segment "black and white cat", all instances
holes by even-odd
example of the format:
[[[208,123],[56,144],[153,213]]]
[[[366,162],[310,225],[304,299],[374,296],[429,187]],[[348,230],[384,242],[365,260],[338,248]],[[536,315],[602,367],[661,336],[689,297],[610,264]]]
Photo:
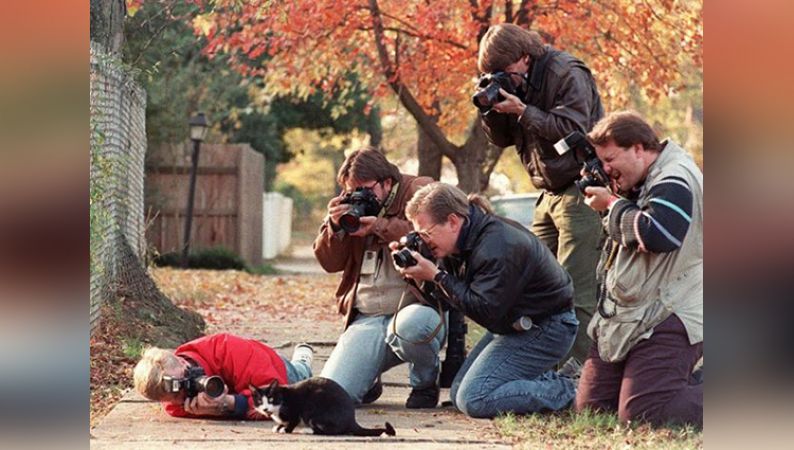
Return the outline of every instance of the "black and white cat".
[[[396,434],[393,426],[386,421],[385,428],[363,428],[356,422],[354,401],[341,386],[332,380],[318,377],[314,377],[291,385],[280,385],[276,379],[266,388],[250,387],[255,409],[264,415],[270,415],[277,424],[274,428],[274,432],[292,433],[293,429],[302,421],[313,430],[314,434],[323,435],[392,436]]]

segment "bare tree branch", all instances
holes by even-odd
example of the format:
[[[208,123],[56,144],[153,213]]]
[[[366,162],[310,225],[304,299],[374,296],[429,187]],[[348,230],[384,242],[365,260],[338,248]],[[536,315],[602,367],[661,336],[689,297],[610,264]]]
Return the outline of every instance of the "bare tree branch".
[[[397,95],[403,105],[415,119],[417,123],[443,154],[453,161],[455,157],[454,146],[447,138],[438,125],[434,123],[405,85],[401,82],[395,67],[391,63],[385,43],[385,32],[381,14],[377,0],[369,0],[370,12],[375,40],[382,69],[391,88]]]

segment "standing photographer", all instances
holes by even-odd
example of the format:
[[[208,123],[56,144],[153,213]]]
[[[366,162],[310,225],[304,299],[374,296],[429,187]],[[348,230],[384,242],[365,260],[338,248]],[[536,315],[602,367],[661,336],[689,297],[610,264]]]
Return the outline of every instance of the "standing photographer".
[[[561,409],[571,404],[576,392],[572,380],[550,370],[570,349],[579,326],[573,308],[573,287],[570,277],[544,245],[521,225],[493,214],[487,201],[474,194],[468,198],[459,188],[443,183],[434,183],[419,190],[407,205],[406,212],[418,234],[445,270],[415,251],[410,253],[417,263],[400,269],[402,274],[417,281],[432,281],[445,293],[449,304],[488,330],[468,356],[452,384],[451,399],[457,408],[471,417],[490,418],[504,412],[527,413]],[[395,241],[390,247],[396,251],[399,247]]]
[[[594,311],[596,294],[595,270],[602,235],[598,215],[584,205],[582,196],[573,183],[579,176],[580,164],[576,162],[572,151],[559,156],[552,145],[572,131],[587,132],[603,114],[600,98],[590,71],[583,62],[566,53],[544,45],[538,34],[509,23],[491,26],[482,39],[479,48],[478,69],[487,77],[502,78],[499,98],[494,98],[492,103],[474,98],[480,109],[482,124],[490,142],[501,147],[514,146],[535,187],[543,191],[536,206],[531,231],[548,247],[571,276],[574,282],[576,315],[581,324],[588,323]],[[579,333],[570,355],[576,359],[569,370],[575,370],[586,356],[590,341],[583,329]]]
[[[314,243],[315,257],[327,272],[344,271],[336,293],[338,311],[345,316],[345,328],[320,375],[338,382],[358,404],[374,402],[382,394],[381,373],[403,362],[410,362],[409,374],[412,390],[406,402],[406,408],[432,408],[437,405],[440,391],[438,380],[440,367],[439,352],[445,338],[445,330],[438,328],[441,318],[433,308],[416,303],[411,295],[406,293],[406,284],[394,267],[387,244],[411,231],[411,224],[405,217],[404,206],[418,188],[434,181],[430,178],[404,175],[378,151],[370,147],[351,152],[340,169],[337,180],[344,192],[328,202],[328,213]],[[403,294],[405,307],[395,316]],[[395,336],[391,322],[397,317]]]
[[[174,351],[152,347],[144,351],[134,370],[134,384],[137,391],[147,399],[164,402],[167,414],[178,417],[222,417],[240,419],[263,419],[267,418],[254,410],[249,385],[261,387],[277,379],[281,384],[297,382],[312,376],[313,349],[306,344],[297,344],[292,359],[288,360],[260,341],[223,333],[205,336],[181,345]],[[222,392],[213,392],[209,390],[191,393],[184,385],[196,385],[197,379],[186,376],[196,369],[201,369],[206,377],[219,376],[225,385]],[[173,386],[180,388],[174,393]]]
[[[596,211],[609,211],[603,223],[609,236],[599,267],[599,279],[603,286],[596,315],[588,327],[588,332],[595,342],[582,371],[576,403],[577,410],[588,408],[617,411],[621,421],[645,420],[657,425],[668,423],[688,423],[702,426],[703,410],[703,384],[690,382],[691,371],[703,354],[703,175],[689,155],[673,141],[660,142],[651,127],[635,112],[612,113],[598,123],[589,135],[605,171],[612,181],[612,190],[595,186],[586,188],[587,204]]]

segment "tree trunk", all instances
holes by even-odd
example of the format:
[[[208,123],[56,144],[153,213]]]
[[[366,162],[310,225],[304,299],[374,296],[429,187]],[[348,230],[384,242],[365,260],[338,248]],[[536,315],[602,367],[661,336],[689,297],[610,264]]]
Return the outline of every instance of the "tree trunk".
[[[90,0],[90,40],[102,45],[107,52],[115,55],[119,55],[124,41],[124,21],[126,14],[126,4],[124,0]]]
[[[383,132],[379,109],[377,105],[374,105],[371,109],[367,119],[367,131],[370,137],[370,145],[375,148],[381,148],[383,135]]]
[[[467,149],[462,148],[457,152],[453,163],[455,166],[458,178],[458,188],[468,193],[480,192],[479,183],[479,168],[476,159],[476,154],[471,147]]]
[[[463,146],[459,148],[453,161],[459,178],[458,187],[468,193],[483,192],[488,188],[490,177],[502,153],[503,149],[489,143],[480,123],[479,116],[472,123],[468,137]]]
[[[419,162],[418,175],[423,176],[428,176],[436,180],[440,180],[442,164],[442,159],[443,155],[441,150],[426,132],[423,127],[417,124],[417,154]],[[429,115],[428,117],[434,125],[437,125],[438,116]]]
[[[377,0],[369,0],[369,6],[381,70],[401,103],[417,122],[419,132],[418,147],[420,162],[419,174],[427,174],[436,178],[440,176],[440,167],[441,155],[446,156],[452,161],[456,169],[459,181],[458,187],[467,192],[481,192],[487,188],[490,175],[502,151],[488,144],[476,118],[467,142],[463,147],[459,147],[450,142],[445,133],[438,125],[435,118],[429,115],[419,103],[405,84],[401,81],[390,56],[389,51],[385,43],[385,29]],[[472,12],[473,18],[480,23],[479,35],[485,34],[493,10],[488,6],[483,17]],[[432,147],[423,143],[432,141]],[[527,1],[523,1],[522,7],[526,6]],[[437,164],[439,169],[434,169]],[[440,155],[436,156],[437,151]]]

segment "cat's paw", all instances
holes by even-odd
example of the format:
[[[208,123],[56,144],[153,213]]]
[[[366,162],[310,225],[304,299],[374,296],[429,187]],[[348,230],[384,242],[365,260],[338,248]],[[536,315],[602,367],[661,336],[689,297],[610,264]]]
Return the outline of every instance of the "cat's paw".
[[[308,427],[307,427],[302,430],[302,434],[306,434],[311,435],[315,434],[313,429]]]
[[[276,425],[275,424],[272,430],[275,433],[284,433],[284,426],[279,424]]]

